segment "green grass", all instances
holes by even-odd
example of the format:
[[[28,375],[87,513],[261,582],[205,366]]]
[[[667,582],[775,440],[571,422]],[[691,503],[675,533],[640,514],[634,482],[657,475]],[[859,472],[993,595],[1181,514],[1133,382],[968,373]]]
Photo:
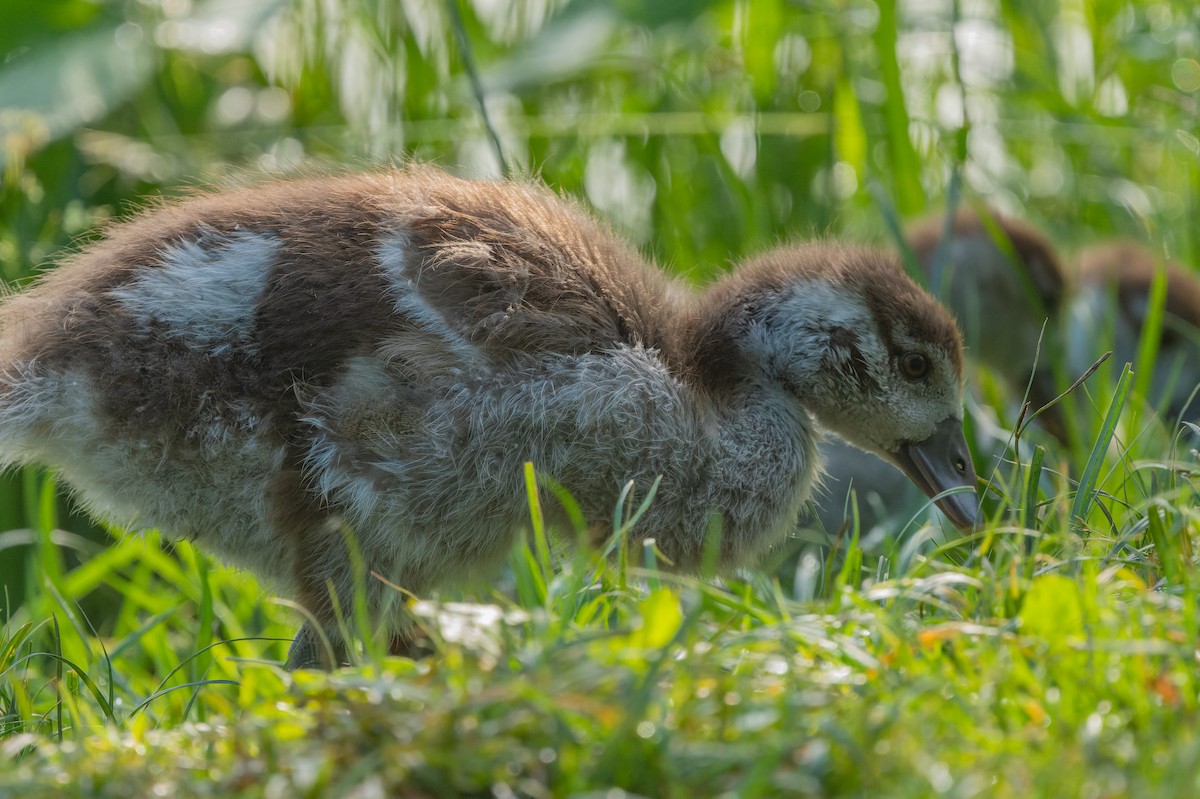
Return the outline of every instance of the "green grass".
[[[1193,440],[1173,440],[1143,398],[1159,341],[1162,298],[1156,294],[1136,364],[1107,363],[1062,403],[1071,437],[1063,446],[1029,427],[999,469],[986,469],[988,523],[968,536],[924,528],[868,541],[853,528],[831,537],[808,531],[759,569],[718,582],[660,572],[655,552],[621,545],[638,508],[616,508],[609,552],[562,549],[531,507],[531,541],[514,550],[505,579],[417,606],[435,653],[419,662],[363,652],[358,666],[329,675],[279,670],[300,615],[255,581],[154,534],[115,535],[77,515],[44,474],[30,468],[0,480],[0,796],[618,796],[612,788],[643,796],[1188,796],[1200,789],[1196,540],[1200,519]],[[892,244],[907,219],[951,203],[991,203],[1042,226],[1065,251],[1103,238],[1132,237],[1190,265],[1200,264],[1197,18],[1191,2],[1008,0],[995,9],[959,2],[918,13],[904,3],[712,0],[696,3],[559,3],[458,7],[479,80],[474,87],[448,7],[357,0],[220,3],[0,2],[0,276],[19,283],[98,224],[154,197],[245,170],[280,171],[293,162],[359,164],[416,156],[469,173],[497,174],[491,131],[511,167],[585,200],[664,266],[700,279],[777,240],[821,233]],[[991,375],[976,374],[977,395],[1008,431],[1020,416]],[[209,15],[229,14],[225,46],[188,38]],[[980,61],[979,35],[1003,42],[998,61]],[[477,91],[490,103],[486,130]]]

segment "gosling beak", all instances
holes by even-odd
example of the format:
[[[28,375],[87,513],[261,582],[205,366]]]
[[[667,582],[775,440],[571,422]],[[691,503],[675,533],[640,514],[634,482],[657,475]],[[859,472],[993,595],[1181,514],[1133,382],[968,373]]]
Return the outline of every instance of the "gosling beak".
[[[975,492],[976,475],[970,453],[963,434],[961,420],[949,417],[935,427],[933,434],[924,441],[903,444],[892,455],[893,461],[930,499],[951,488],[970,487],[971,491],[961,491],[937,499],[936,504],[957,527],[965,529],[977,525],[980,520],[977,496]]]

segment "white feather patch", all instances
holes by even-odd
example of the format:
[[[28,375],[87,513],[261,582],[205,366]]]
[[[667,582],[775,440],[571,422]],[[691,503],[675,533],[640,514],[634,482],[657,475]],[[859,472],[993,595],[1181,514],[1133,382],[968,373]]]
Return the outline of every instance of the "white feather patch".
[[[271,268],[276,260],[280,243],[273,235],[240,231],[230,236],[209,235],[201,239],[182,242],[163,252],[161,265],[142,269],[132,282],[111,292],[142,326],[163,325],[169,335],[190,340],[209,348],[213,354],[219,354],[250,338],[253,320]]]
[[[445,317],[422,297],[416,284],[420,277],[414,278],[409,268],[410,239],[402,234],[393,234],[381,241],[377,254],[379,264],[390,286],[394,311],[419,329],[440,339],[447,352],[452,353],[455,361],[461,364],[472,364],[481,360],[477,349],[447,321]]]

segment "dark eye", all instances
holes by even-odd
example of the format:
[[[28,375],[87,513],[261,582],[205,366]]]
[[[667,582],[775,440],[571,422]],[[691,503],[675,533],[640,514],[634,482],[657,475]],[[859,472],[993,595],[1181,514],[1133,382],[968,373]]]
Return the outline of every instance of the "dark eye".
[[[909,352],[903,354],[900,359],[901,368],[906,376],[912,379],[921,379],[925,377],[929,370],[929,361],[923,354],[916,352]]]

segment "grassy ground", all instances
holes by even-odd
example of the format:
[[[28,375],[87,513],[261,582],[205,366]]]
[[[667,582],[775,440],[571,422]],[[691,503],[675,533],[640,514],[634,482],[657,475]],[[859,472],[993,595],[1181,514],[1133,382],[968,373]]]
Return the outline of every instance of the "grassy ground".
[[[0,797],[81,796],[776,796],[1187,796],[1200,789],[1195,546],[1199,515],[1194,440],[1170,435],[1113,363],[1078,390],[1070,443],[1061,446],[1030,428],[998,469],[982,462],[990,522],[968,538],[930,528],[873,536],[809,532],[758,570],[719,582],[659,573],[653,552],[548,554],[540,538],[514,552],[506,578],[420,606],[435,654],[416,662],[363,652],[361,666],[326,676],[278,669],[298,617],[258,583],[154,534],[111,534],[74,514],[46,475],[30,470],[0,479]],[[886,242],[899,222],[960,199],[990,203],[1041,224],[1065,250],[1101,238],[1136,237],[1161,254],[1200,264],[1196,226],[1200,20],[1190,2],[932,3],[810,2],[464,4],[458,7],[509,171],[537,171],[555,188],[582,197],[663,265],[701,278],[778,238],[821,232]],[[269,172],[302,162],[372,163],[398,155],[437,160],[472,175],[501,172],[447,5],[299,0],[222,4],[52,0],[5,5],[0,33],[0,266],[7,281],[19,281],[97,223],[153,196],[249,168]],[[1017,422],[988,374],[974,380],[1004,430]],[[1133,365],[1140,376],[1154,366],[1152,347]]]
[[[436,652],[422,661],[376,658],[332,675],[283,673],[278,666],[293,619],[245,576],[211,567],[183,545],[167,555],[153,536],[127,537],[52,580],[29,624],[9,624],[0,651],[3,748],[15,765],[0,773],[0,796],[544,796],[593,795],[727,796],[1184,796],[1196,790],[1200,755],[1196,672],[1197,608],[1190,546],[1197,512],[1190,483],[1126,503],[1144,474],[1110,462],[1117,481],[1098,495],[1095,529],[1060,527],[1069,496],[1051,498],[1028,530],[996,522],[974,536],[911,556],[900,574],[886,571],[905,557],[898,548],[866,556],[852,540],[841,543],[813,602],[795,603],[766,575],[719,585],[658,573],[646,552],[605,559],[595,552],[549,559],[540,545],[513,552],[509,590],[467,594],[472,604],[418,605]],[[75,601],[104,586],[120,597],[112,635],[91,634]]]

